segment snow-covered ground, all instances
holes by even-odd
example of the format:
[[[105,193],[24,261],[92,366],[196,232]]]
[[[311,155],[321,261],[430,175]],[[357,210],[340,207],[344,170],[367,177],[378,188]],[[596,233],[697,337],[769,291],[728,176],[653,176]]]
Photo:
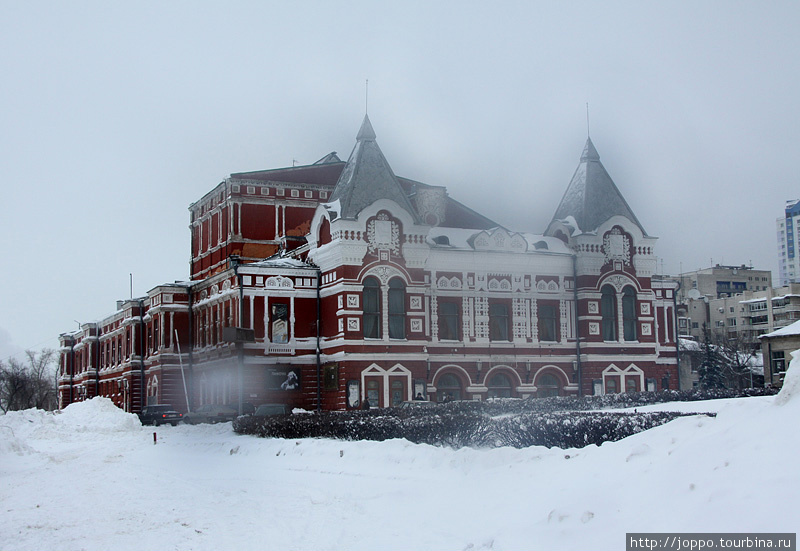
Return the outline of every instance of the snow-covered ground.
[[[626,532],[797,532],[800,527],[800,476],[796,464],[800,451],[800,362],[794,361],[782,394],[772,397],[661,405],[657,409],[719,412],[717,417],[686,417],[618,442],[575,450],[543,449],[450,450],[396,440],[382,443],[315,440],[268,440],[234,434],[230,425],[159,427],[155,446],[152,427],[142,427],[135,416],[121,412],[104,398],[73,405],[57,415],[31,410],[0,416],[0,547],[4,550],[385,550],[392,549],[481,550],[624,550]]]

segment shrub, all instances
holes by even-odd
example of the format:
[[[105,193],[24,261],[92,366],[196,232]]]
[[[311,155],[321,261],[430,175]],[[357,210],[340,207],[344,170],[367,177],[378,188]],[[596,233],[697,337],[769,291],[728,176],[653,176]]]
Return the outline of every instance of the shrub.
[[[543,400],[495,400],[484,402],[458,402],[417,410],[385,409],[365,411],[329,412],[261,418],[241,417],[233,422],[236,433],[288,439],[307,438],[330,438],[344,440],[371,440],[380,441],[401,437],[412,442],[456,448],[467,447],[495,447],[508,446],[519,448],[537,445],[550,447],[575,448],[617,440],[662,424],[682,415],[694,415],[671,412],[613,412],[564,410],[556,411],[533,411],[523,409],[537,403],[537,407],[548,407]],[[551,400],[550,407],[567,406],[564,400]],[[501,414],[491,415],[492,410]]]

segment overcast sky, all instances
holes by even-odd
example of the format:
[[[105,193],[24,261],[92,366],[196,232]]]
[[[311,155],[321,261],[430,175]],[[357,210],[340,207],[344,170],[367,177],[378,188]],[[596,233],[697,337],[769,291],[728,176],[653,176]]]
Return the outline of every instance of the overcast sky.
[[[311,163],[333,150],[348,157],[365,110],[365,80],[369,78],[369,113],[380,146],[396,174],[447,188],[450,195],[514,230],[544,231],[577,165],[587,135],[586,103],[590,103],[590,132],[606,168],[648,233],[658,237],[659,272],[674,274],[716,264],[751,264],[777,273],[775,221],[788,199],[798,198],[800,2],[398,2],[388,6],[377,2],[3,2],[0,23],[2,213],[0,220],[4,268],[0,273],[0,360],[21,349],[57,345],[57,335],[114,312],[115,301],[130,296],[129,273],[133,273],[133,294],[140,295],[160,283],[188,278],[189,239],[187,207],[231,173]]]

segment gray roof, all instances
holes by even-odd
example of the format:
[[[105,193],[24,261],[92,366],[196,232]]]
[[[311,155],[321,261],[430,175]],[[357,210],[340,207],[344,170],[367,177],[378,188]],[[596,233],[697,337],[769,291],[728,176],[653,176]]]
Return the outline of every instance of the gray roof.
[[[376,136],[368,117],[366,115],[357,136],[357,142],[338,180],[330,199],[331,204],[338,200],[340,205],[339,216],[346,219],[355,219],[359,212],[379,199],[390,199],[405,209],[418,221],[418,216],[375,140]]]
[[[645,236],[647,234],[600,161],[599,155],[590,138],[588,138],[580,159],[580,163],[573,176],[551,222],[558,220],[564,220],[571,216],[575,219],[581,232],[593,232],[603,223],[615,215],[624,216],[637,225]]]

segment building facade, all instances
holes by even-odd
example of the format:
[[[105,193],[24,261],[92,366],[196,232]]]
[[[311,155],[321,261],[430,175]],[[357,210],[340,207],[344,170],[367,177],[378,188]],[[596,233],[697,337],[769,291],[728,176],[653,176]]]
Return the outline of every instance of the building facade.
[[[800,199],[787,201],[784,210],[784,216],[777,218],[776,222],[778,261],[780,285],[786,285],[792,283],[800,282]]]
[[[737,317],[728,311],[729,306],[726,299],[748,293],[766,292],[772,288],[772,273],[767,270],[759,270],[743,264],[738,266],[724,266],[718,264],[712,267],[682,274],[672,279],[679,284],[678,298],[679,308],[678,326],[681,337],[701,340],[703,324],[713,327],[736,327],[736,321],[727,319]]]
[[[784,327],[760,336],[764,353],[764,380],[766,386],[782,386],[786,372],[793,357],[793,353],[800,349],[800,320]]]
[[[587,140],[577,168],[550,223],[542,234],[512,231],[452,199],[446,189],[396,176],[378,145],[370,120],[366,116],[346,163],[333,152],[312,165],[231,175],[191,207],[191,278],[188,282],[157,286],[147,296],[119,303],[116,313],[63,336],[59,388],[62,405],[104,394],[128,411],[137,411],[146,403],[169,403],[183,411],[207,403],[283,403],[308,409],[360,408],[366,398],[373,407],[391,407],[409,399],[456,400],[629,392],[679,387],[675,281],[656,276],[655,238],[647,234],[606,171],[591,140]]]

